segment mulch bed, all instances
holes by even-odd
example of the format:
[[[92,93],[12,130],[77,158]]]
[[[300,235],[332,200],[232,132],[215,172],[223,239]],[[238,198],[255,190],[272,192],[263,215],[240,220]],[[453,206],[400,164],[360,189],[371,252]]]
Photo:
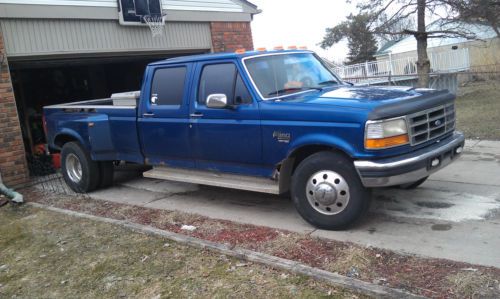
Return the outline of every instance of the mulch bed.
[[[284,258],[299,261],[308,265],[370,282],[374,282],[396,288],[404,289],[413,293],[433,298],[500,297],[500,269],[480,266],[440,259],[424,258],[412,255],[405,255],[386,250],[362,246],[346,242],[328,240],[277,229],[213,219],[197,215],[173,211],[159,210],[72,196],[43,193],[33,189],[23,191],[26,200],[56,207],[114,219],[125,220],[207,240],[258,251]],[[191,225],[197,228],[193,231],[183,230],[182,225]],[[472,286],[467,289],[466,283]],[[470,279],[465,280],[462,276]]]

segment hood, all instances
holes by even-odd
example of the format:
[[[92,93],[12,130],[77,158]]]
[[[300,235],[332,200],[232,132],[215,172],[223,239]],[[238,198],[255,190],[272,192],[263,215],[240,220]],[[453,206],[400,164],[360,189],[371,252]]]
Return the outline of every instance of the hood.
[[[287,97],[282,99],[284,102],[343,107],[348,107],[369,110],[370,111],[369,119],[379,119],[404,115],[434,107],[454,100],[454,96],[446,90],[439,91],[430,89],[416,89],[412,87],[369,86],[340,86],[333,88],[329,88],[322,91],[313,91]]]

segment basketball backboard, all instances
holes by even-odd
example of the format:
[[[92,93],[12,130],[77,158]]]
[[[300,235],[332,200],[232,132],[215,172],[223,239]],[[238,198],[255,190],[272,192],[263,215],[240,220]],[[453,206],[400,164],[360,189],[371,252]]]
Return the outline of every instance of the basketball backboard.
[[[147,25],[144,19],[145,16],[149,16],[162,17],[163,15],[162,9],[161,0],[119,0],[120,8],[119,14],[119,18],[120,24],[125,25]]]

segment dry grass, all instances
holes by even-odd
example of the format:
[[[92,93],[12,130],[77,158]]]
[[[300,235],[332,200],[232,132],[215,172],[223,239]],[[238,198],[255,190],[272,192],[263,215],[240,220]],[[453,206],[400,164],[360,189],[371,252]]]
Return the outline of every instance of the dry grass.
[[[208,251],[199,250],[168,241],[162,238],[137,233],[118,226],[71,217],[47,211],[26,207],[16,207],[8,206],[0,209],[0,294],[0,298],[9,298],[13,297],[30,298],[180,298],[232,297],[253,298],[317,297],[324,296],[339,298],[358,298],[357,295],[338,289],[324,283],[312,280],[307,277],[274,270],[257,264],[247,263]]]
[[[456,280],[453,276],[464,268],[472,267],[494,279],[500,280],[500,269],[492,267],[485,267],[446,260],[424,258],[373,248],[368,248],[349,243],[322,239],[292,232],[213,219],[185,213],[137,207],[91,199],[84,199],[66,196],[52,196],[33,191],[24,193],[27,200],[104,217],[122,219],[203,239],[258,251],[296,261],[312,266],[365,280],[407,290],[414,293],[435,298],[457,297],[458,298],[467,297],[465,293],[466,289],[458,289],[452,281]],[[193,232],[181,230],[180,224],[194,225],[198,228]],[[496,295],[489,297],[500,298],[500,285],[490,290]],[[473,291],[482,291],[472,286]],[[0,228],[2,223],[0,218]]]
[[[363,275],[364,272],[369,271],[372,265],[373,261],[373,257],[371,253],[367,250],[363,248],[359,247],[350,246],[342,251],[342,255],[337,259],[333,261],[328,265],[328,270],[341,273],[352,273],[352,275],[356,276],[355,273],[359,273],[359,275]]]
[[[498,289],[500,289],[500,282],[489,275],[484,274],[479,271],[461,271],[457,273],[448,277],[448,280],[452,283],[454,292],[461,297],[466,298],[497,298],[498,294]]]
[[[489,81],[485,82],[470,83],[465,86],[460,87],[456,102],[457,118],[457,129],[463,131],[467,138],[494,140],[500,140],[500,81]]]

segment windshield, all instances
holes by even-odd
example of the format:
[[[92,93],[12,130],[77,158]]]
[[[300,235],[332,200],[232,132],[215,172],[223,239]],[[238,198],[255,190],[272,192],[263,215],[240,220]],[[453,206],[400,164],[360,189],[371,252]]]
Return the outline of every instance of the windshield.
[[[321,89],[326,86],[341,83],[333,74],[313,53],[288,53],[282,54],[252,57],[245,59],[245,64],[252,79],[262,98],[267,99],[304,91],[308,90]]]

